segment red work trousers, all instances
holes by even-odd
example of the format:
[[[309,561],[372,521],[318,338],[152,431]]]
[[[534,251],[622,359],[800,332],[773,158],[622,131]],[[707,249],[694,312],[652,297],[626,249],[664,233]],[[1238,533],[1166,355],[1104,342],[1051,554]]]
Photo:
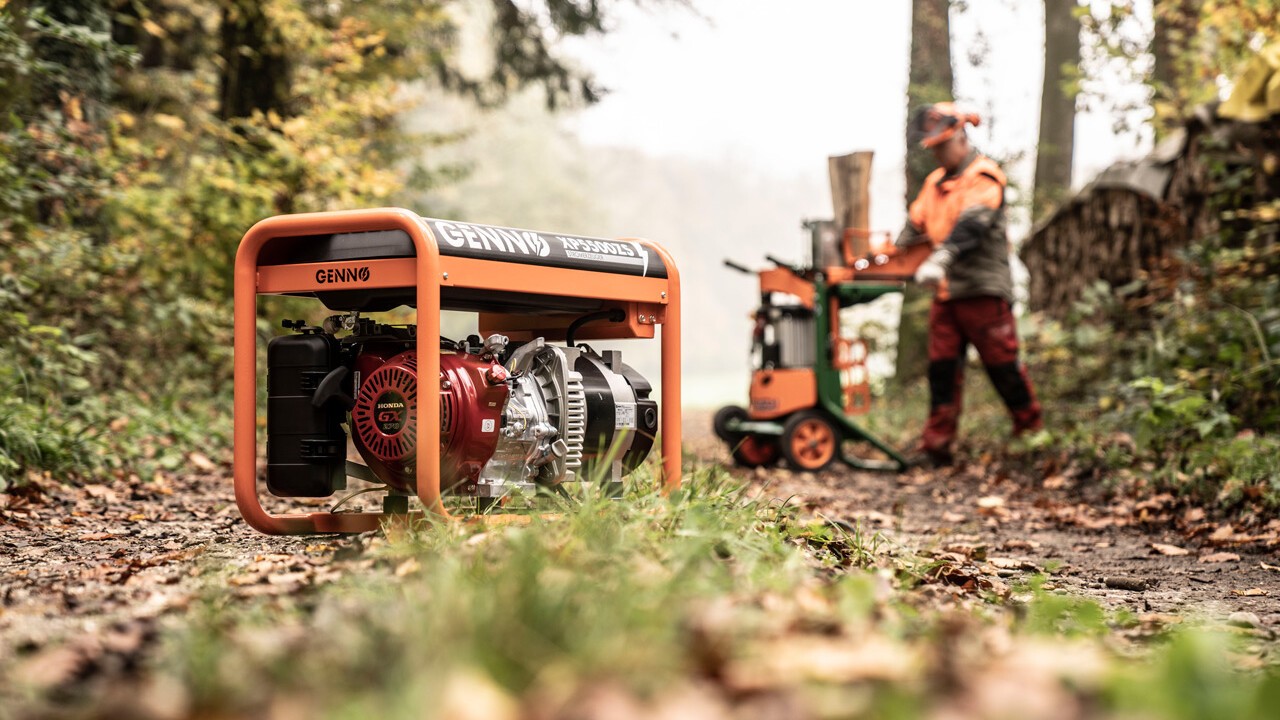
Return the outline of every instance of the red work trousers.
[[[1015,321],[1010,304],[1000,297],[978,297],[932,302],[929,320],[929,378],[931,407],[922,442],[925,450],[934,453],[948,453],[955,438],[961,409],[965,360],[969,343],[975,347],[995,388],[1012,415],[1014,435],[1042,428],[1041,409],[1024,367],[1018,361],[1019,348]]]

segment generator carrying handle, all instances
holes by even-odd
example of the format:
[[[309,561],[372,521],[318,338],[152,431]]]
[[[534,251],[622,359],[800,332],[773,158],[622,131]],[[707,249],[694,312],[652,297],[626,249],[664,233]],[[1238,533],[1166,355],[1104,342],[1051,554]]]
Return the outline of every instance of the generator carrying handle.
[[[277,216],[257,222],[242,239],[236,254],[234,276],[234,382],[233,473],[236,504],[249,526],[268,534],[355,533],[376,530],[387,516],[381,513],[306,513],[272,514],[262,507],[257,488],[257,335],[258,258],[266,243],[277,238],[375,230],[402,230],[412,239],[416,253],[416,299],[419,327],[416,342],[422,376],[437,377],[440,371],[439,353],[434,346],[439,333],[440,300],[439,281],[440,252],[435,240],[416,214],[400,208],[373,209]],[[418,497],[427,510],[444,518],[449,516],[441,500],[439,481],[440,448],[437,442],[420,443],[416,480]],[[434,383],[424,383],[417,407],[416,421],[423,437],[438,437],[440,430],[440,392]]]

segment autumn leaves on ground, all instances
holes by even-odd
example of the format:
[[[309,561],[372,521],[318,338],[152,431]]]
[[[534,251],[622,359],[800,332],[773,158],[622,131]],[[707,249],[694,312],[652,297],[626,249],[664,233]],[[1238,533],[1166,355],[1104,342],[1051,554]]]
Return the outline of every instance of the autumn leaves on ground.
[[[1079,484],[1068,468],[1045,477],[1017,455],[972,458],[954,469],[898,475],[725,470],[726,453],[703,428],[705,416],[690,414],[688,488],[669,501],[638,484],[622,502],[583,497],[559,506],[560,517],[521,527],[443,525],[350,537],[272,538],[254,533],[237,517],[225,468],[193,454],[194,472],[142,483],[126,480],[75,487],[41,479],[0,497],[1,599],[0,714],[13,717],[423,717],[478,718],[1109,717],[1141,708],[1150,717],[1268,717],[1280,687],[1275,668],[1280,522],[1213,521],[1167,494],[1138,499]]]

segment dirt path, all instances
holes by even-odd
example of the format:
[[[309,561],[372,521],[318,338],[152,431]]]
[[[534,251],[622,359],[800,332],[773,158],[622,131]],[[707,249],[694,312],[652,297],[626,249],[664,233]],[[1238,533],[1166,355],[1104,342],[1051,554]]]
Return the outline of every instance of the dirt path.
[[[241,595],[278,594],[325,579],[324,570],[341,550],[360,544],[360,538],[278,538],[261,535],[246,526],[236,510],[229,480],[216,468],[205,474],[152,482],[122,480],[76,488],[46,481],[0,497],[0,647],[25,652],[64,638],[79,638],[90,645],[105,638],[136,645],[160,617],[187,609],[212,575],[225,579],[226,586]],[[97,656],[102,648],[86,647],[84,655]]]
[[[1204,521],[1197,510],[1180,509],[1170,496],[1139,502],[1121,499],[1100,501],[1096,492],[1060,480],[1024,477],[975,464],[951,470],[897,475],[857,473],[840,467],[819,476],[785,471],[736,471],[762,492],[800,504],[807,512],[853,523],[944,563],[978,560],[1010,584],[1048,570],[1056,587],[1144,613],[1204,613],[1221,619],[1232,615],[1270,631],[1280,630],[1279,522],[1273,521],[1263,533],[1246,534],[1229,525]],[[0,647],[26,652],[61,638],[81,637],[97,648],[115,634],[119,643],[152,632],[158,618],[185,610],[210,582],[239,596],[282,595],[331,580],[359,558],[370,537],[273,538],[256,533],[240,520],[224,470],[210,466],[205,474],[158,482],[121,481],[78,488],[47,482],[0,497]],[[693,413],[686,423],[688,446],[707,462],[724,462],[728,456],[707,430],[707,417]]]
[[[1280,521],[1271,521],[1263,531],[1244,532],[1227,523],[1208,522],[1202,510],[1180,507],[1176,498],[1164,494],[1141,501],[1110,497],[1100,488],[1080,487],[1062,476],[1036,477],[1004,469],[995,463],[973,463],[938,471],[913,470],[903,475],[857,472],[841,465],[818,475],[778,469],[734,470],[762,492],[799,505],[809,513],[852,523],[944,562],[987,556],[1006,579],[1026,578],[1040,571],[1051,571],[1051,586],[1141,613],[1199,614],[1256,625],[1273,633],[1280,632]],[[709,416],[698,415],[687,418],[684,432],[691,450],[706,462],[729,463],[728,453],[709,432]]]

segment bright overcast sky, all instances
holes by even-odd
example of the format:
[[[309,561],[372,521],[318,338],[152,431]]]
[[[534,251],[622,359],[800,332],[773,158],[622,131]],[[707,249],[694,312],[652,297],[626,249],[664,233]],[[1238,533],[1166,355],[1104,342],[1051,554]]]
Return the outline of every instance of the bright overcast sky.
[[[698,11],[622,9],[615,30],[606,39],[575,43],[571,49],[612,93],[596,106],[581,112],[572,124],[586,143],[634,147],[652,154],[718,158],[728,155],[773,176],[814,176],[825,182],[826,156],[861,149],[876,150],[874,223],[889,227],[901,221],[902,205],[883,200],[902,197],[901,163],[911,4],[905,0],[792,0],[766,3],[737,0],[693,0]],[[1023,0],[970,0],[968,11],[953,16],[953,52],[960,98],[984,115],[985,123],[975,134],[979,146],[997,155],[1030,150],[1035,144],[1043,60],[1042,3]],[[1142,150],[1134,136],[1114,134],[1109,116],[1083,115],[1077,123],[1077,185],[1117,158],[1139,157]],[[983,44],[989,50],[983,68],[970,68],[967,56]],[[1027,178],[1031,156],[1011,174]]]

